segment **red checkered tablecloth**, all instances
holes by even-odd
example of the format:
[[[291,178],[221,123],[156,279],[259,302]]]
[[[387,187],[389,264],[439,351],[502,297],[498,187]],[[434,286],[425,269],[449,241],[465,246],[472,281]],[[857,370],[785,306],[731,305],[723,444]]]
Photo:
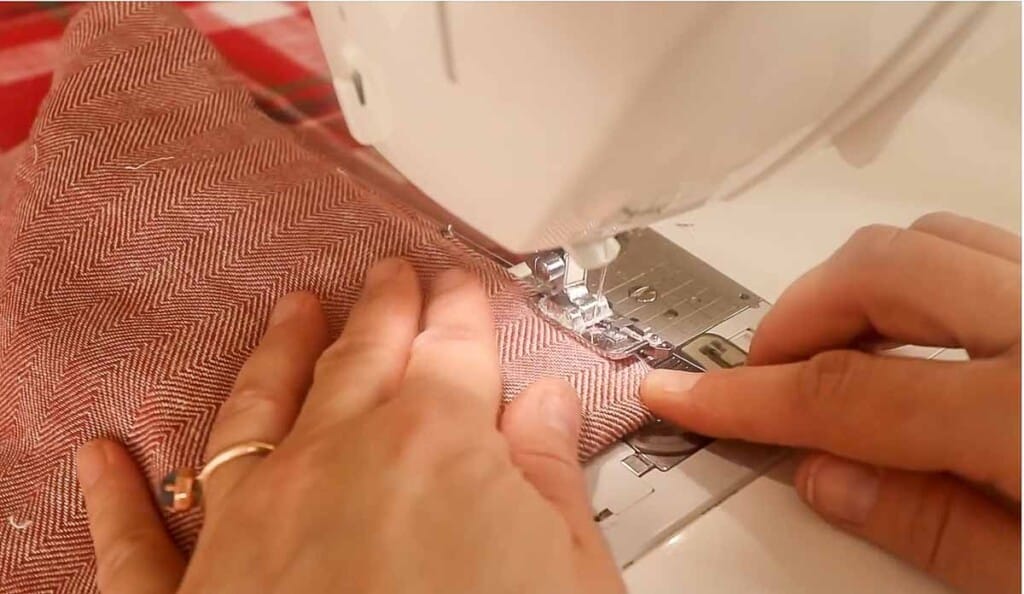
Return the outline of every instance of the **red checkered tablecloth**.
[[[325,129],[336,139],[349,146],[355,145],[345,126],[328,74],[328,69],[306,3],[270,2],[182,2],[178,5],[247,81],[260,107],[274,119],[292,124]],[[11,149],[26,139],[40,104],[49,87],[62,32],[70,17],[81,7],[80,3],[0,3],[0,152]]]

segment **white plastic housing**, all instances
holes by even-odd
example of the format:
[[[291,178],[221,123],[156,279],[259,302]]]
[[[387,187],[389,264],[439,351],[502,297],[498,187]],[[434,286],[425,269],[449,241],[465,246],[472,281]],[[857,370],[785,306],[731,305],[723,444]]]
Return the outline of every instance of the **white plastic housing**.
[[[712,198],[729,197],[811,147],[837,140],[850,162],[870,161],[891,127],[956,46],[982,6],[926,3],[666,3],[311,3],[311,7],[350,130],[359,142],[375,146],[400,172],[446,209],[512,251],[526,253],[544,248],[585,243],[683,211]]]

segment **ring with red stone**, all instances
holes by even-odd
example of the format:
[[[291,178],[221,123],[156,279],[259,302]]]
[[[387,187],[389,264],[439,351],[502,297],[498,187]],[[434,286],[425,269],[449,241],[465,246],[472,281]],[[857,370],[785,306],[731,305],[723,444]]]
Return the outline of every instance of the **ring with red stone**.
[[[198,474],[195,469],[190,467],[184,467],[176,469],[166,475],[162,481],[158,496],[161,505],[170,511],[184,511],[201,504],[202,498],[202,488],[214,470],[230,461],[243,456],[252,455],[266,456],[274,450],[275,445],[257,441],[247,441],[229,447],[212,457]]]

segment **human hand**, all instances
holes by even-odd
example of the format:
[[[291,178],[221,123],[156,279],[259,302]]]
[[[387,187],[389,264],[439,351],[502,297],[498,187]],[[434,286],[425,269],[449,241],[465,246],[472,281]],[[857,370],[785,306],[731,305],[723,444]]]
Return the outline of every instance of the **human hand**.
[[[576,456],[579,408],[577,394],[564,382],[544,381],[530,387],[498,418],[501,387],[494,329],[484,293],[470,275],[453,270],[438,277],[424,306],[413,269],[398,259],[379,263],[367,276],[366,285],[341,337],[328,347],[326,323],[317,299],[309,294],[291,294],[278,303],[263,340],[242,369],[232,394],[221,408],[208,444],[207,458],[234,444],[254,439],[280,445],[266,457],[240,457],[218,469],[204,485],[205,519],[193,556],[186,564],[164,531],[148,488],[125,451],[111,441],[91,441],[79,453],[79,472],[96,549],[98,586],[104,594],[192,592],[348,592],[375,593],[622,592],[621,577],[592,518],[584,481]]]
[[[1020,515],[1021,479],[1020,428],[1021,295],[1020,238],[998,228],[939,212],[919,219],[908,230],[879,226],[861,229],[832,257],[794,283],[762,321],[751,347],[747,367],[699,374],[655,370],[641,389],[646,404],[658,415],[688,429],[705,434],[820,450],[804,459],[794,479],[800,496],[827,520],[910,561],[966,592],[1020,592]],[[857,350],[857,346],[880,338],[915,344],[966,348],[970,362],[941,362],[881,356]]]

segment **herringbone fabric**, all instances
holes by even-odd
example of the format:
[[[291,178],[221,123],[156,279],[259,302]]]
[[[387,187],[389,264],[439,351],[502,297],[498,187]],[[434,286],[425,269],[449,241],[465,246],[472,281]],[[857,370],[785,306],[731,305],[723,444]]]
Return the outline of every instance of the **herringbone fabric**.
[[[74,452],[85,440],[106,434],[127,444],[152,482],[171,466],[199,463],[205,437],[239,367],[255,345],[274,300],[291,290],[313,290],[322,297],[334,332],[340,331],[367,267],[379,258],[398,254],[411,260],[425,279],[454,265],[471,269],[482,278],[490,294],[497,323],[507,399],[540,375],[566,376],[584,399],[585,421],[579,452],[587,457],[648,418],[634,396],[642,366],[610,364],[534,315],[520,289],[496,265],[442,234],[435,223],[357,183],[331,159],[303,147],[288,129],[268,119],[202,36],[170,6],[105,3],[84,9],[67,28],[53,85],[28,140],[0,189],[0,592],[91,592],[94,563],[84,510],[74,473]],[[167,519],[180,545],[189,548],[199,523],[195,515]]]

